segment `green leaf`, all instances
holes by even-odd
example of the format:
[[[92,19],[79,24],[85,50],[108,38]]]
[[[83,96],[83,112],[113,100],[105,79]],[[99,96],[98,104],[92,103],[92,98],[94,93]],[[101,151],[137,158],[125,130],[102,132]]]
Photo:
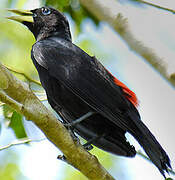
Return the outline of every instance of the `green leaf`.
[[[8,105],[4,104],[3,107],[3,115],[6,121],[7,119],[9,121],[11,118],[13,114],[14,110],[10,107]]]
[[[99,23],[98,19],[94,16],[86,9],[84,7],[80,5],[78,0],[72,0],[70,6],[65,6],[63,10],[65,12],[69,13],[72,18],[74,21],[76,25],[79,32],[81,32],[81,24],[83,21],[84,20],[88,18],[90,18],[97,26]]]
[[[19,9],[22,9],[27,0],[18,0],[17,5],[16,3],[16,7]]]
[[[70,0],[61,0],[57,1],[53,0],[46,0],[45,5],[48,6],[52,6],[59,9],[60,10],[62,10],[64,7],[69,5],[70,4]]]
[[[67,13],[71,16],[75,23],[77,28],[78,32],[81,32],[80,26],[84,19],[88,18],[92,19],[93,22],[97,25],[99,24],[99,20],[94,16],[86,9],[82,6],[80,5],[79,0],[61,0],[57,1],[53,0],[46,0],[45,6],[53,6],[55,8],[59,9],[59,10]]]
[[[7,0],[6,5],[7,3],[7,7],[10,7],[12,5],[12,1],[14,0]]]
[[[17,138],[26,138],[27,136],[23,123],[23,116],[15,111],[9,106],[5,104],[3,106],[3,113],[5,120],[5,122],[7,126],[8,127],[12,128],[12,129],[14,132]]]
[[[15,134],[17,138],[26,138],[27,136],[23,123],[23,116],[15,111],[14,111],[12,116],[11,119],[9,126],[10,127],[11,127]]]
[[[171,178],[167,178],[164,180],[174,180]]]

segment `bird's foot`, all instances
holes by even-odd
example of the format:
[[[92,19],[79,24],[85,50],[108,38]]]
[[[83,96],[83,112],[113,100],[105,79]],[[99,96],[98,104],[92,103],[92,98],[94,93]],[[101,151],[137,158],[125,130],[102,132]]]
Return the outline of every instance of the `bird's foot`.
[[[57,159],[62,161],[68,163],[65,156],[63,155],[59,155],[58,154]]]
[[[74,129],[68,128],[68,130],[72,138],[75,143],[79,144],[80,142],[79,138],[76,136],[73,130]]]
[[[84,143],[86,144],[83,144],[84,149],[87,151],[89,151],[93,149],[93,146],[90,144]]]

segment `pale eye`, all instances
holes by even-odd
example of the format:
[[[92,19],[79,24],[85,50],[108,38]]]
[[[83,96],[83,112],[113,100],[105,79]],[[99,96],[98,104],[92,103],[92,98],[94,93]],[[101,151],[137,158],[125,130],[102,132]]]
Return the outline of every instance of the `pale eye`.
[[[42,10],[42,14],[45,15],[49,15],[51,12],[52,11],[48,8],[43,7]]]

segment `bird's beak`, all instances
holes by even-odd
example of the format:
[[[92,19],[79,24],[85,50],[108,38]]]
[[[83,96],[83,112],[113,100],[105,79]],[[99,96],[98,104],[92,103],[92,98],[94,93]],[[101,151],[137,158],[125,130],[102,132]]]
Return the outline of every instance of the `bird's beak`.
[[[6,11],[12,12],[18,15],[21,15],[19,16],[14,16],[8,17],[6,18],[12,20],[22,23],[26,23],[24,22],[33,23],[34,22],[33,17],[33,13],[29,10],[21,10],[9,9]]]

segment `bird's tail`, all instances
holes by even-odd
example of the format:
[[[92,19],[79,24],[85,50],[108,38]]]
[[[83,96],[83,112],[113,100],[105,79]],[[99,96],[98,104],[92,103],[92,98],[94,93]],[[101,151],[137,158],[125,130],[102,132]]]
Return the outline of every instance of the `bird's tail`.
[[[170,160],[168,156],[164,150],[154,136],[149,130],[138,117],[135,117],[134,120],[130,126],[131,127],[129,131],[136,139],[143,148],[150,159],[157,167],[162,175],[165,177],[164,171],[168,172],[168,167],[170,167],[171,169]]]

